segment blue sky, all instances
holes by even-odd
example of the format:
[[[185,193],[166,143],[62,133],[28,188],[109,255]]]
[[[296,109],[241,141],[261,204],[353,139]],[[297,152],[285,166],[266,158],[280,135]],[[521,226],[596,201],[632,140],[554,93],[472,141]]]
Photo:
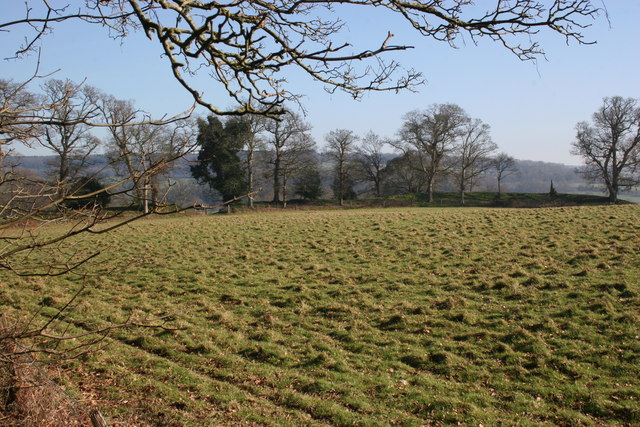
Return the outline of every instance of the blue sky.
[[[343,36],[349,42],[379,44],[389,31],[395,33],[394,44],[413,44],[416,48],[394,56],[406,67],[421,71],[428,82],[415,93],[370,93],[357,102],[344,93],[327,94],[320,85],[293,74],[287,76],[293,90],[306,94],[303,100],[315,139],[322,146],[326,134],[333,129],[344,128],[363,135],[370,130],[387,137],[394,137],[406,112],[438,103],[451,102],[459,105],[471,115],[491,125],[493,138],[501,150],[521,159],[540,160],[579,165],[580,160],[569,153],[576,123],[590,118],[605,96],[640,97],[640,1],[607,0],[610,25],[603,15],[584,31],[588,40],[598,41],[595,45],[566,44],[564,38],[548,32],[538,37],[547,55],[535,62],[523,62],[496,43],[485,41],[476,46],[470,40],[460,41],[458,49],[421,37],[397,19],[371,11],[367,13],[348,11],[341,17],[349,24]],[[58,70],[53,76],[87,83],[120,98],[134,100],[138,106],[158,116],[177,113],[190,106],[190,98],[173,79],[157,46],[140,34],[134,34],[122,42],[110,39],[105,30],[83,23],[62,23],[42,42],[40,73]],[[1,61],[0,77],[21,80],[33,72],[36,60],[32,57],[24,60]],[[11,57],[12,49],[22,38],[20,32],[0,33],[0,57]],[[22,1],[3,0],[3,15],[10,17],[24,8]],[[207,94],[222,106],[230,104],[223,92],[207,88]],[[208,88],[210,83],[202,78],[199,83]]]

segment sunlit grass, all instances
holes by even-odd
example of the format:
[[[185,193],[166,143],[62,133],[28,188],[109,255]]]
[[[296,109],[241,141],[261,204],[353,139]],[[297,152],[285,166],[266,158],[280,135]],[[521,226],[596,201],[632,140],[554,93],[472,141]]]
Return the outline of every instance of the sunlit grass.
[[[156,424],[196,425],[247,424],[423,425],[427,423],[588,424],[640,422],[640,210],[632,206],[520,210],[474,209],[395,209],[254,214],[146,220],[103,237],[94,245],[108,249],[94,268],[101,273],[88,279],[91,284],[72,317],[86,322],[123,321],[132,311],[140,316],[175,313],[181,331],[121,331],[113,335],[106,348],[86,359],[69,363],[67,375],[80,393],[84,389],[109,417]],[[2,302],[16,311],[59,304],[80,284],[72,279],[6,279],[1,283]]]

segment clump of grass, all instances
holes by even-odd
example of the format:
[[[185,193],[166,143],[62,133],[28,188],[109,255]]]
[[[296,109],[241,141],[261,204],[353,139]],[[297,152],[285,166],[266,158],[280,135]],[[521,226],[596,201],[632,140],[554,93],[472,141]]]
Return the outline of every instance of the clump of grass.
[[[405,318],[401,315],[396,314],[380,322],[379,327],[385,330],[396,330],[405,328]]]

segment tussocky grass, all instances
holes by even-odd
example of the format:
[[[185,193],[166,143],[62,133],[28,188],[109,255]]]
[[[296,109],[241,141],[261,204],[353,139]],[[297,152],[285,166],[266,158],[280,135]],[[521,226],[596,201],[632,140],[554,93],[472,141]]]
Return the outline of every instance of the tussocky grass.
[[[142,221],[94,240],[77,242],[78,248],[106,248],[88,280],[90,285],[69,317],[71,331],[123,320],[132,313],[139,317],[175,313],[180,331],[136,330],[114,332],[92,356],[69,361],[60,377],[78,397],[95,402],[107,417],[140,425],[342,425],[509,424],[588,425],[640,423],[640,210],[635,205],[544,209],[416,208],[271,213],[163,218]],[[18,312],[41,310],[42,317],[61,304],[79,284],[73,277],[50,279],[4,277],[0,283],[3,309]]]

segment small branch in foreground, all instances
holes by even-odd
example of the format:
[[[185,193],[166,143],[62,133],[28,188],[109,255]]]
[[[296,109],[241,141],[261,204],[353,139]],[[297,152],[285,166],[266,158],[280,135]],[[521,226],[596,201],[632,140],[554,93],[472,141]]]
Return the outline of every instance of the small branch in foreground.
[[[227,201],[215,205],[207,206],[209,205],[196,204],[191,207],[178,210],[178,212],[190,209],[199,209],[203,210],[216,209],[233,203],[241,200],[245,198],[253,197],[258,194],[263,190],[259,188],[259,190],[251,192],[241,196],[237,196]]]

